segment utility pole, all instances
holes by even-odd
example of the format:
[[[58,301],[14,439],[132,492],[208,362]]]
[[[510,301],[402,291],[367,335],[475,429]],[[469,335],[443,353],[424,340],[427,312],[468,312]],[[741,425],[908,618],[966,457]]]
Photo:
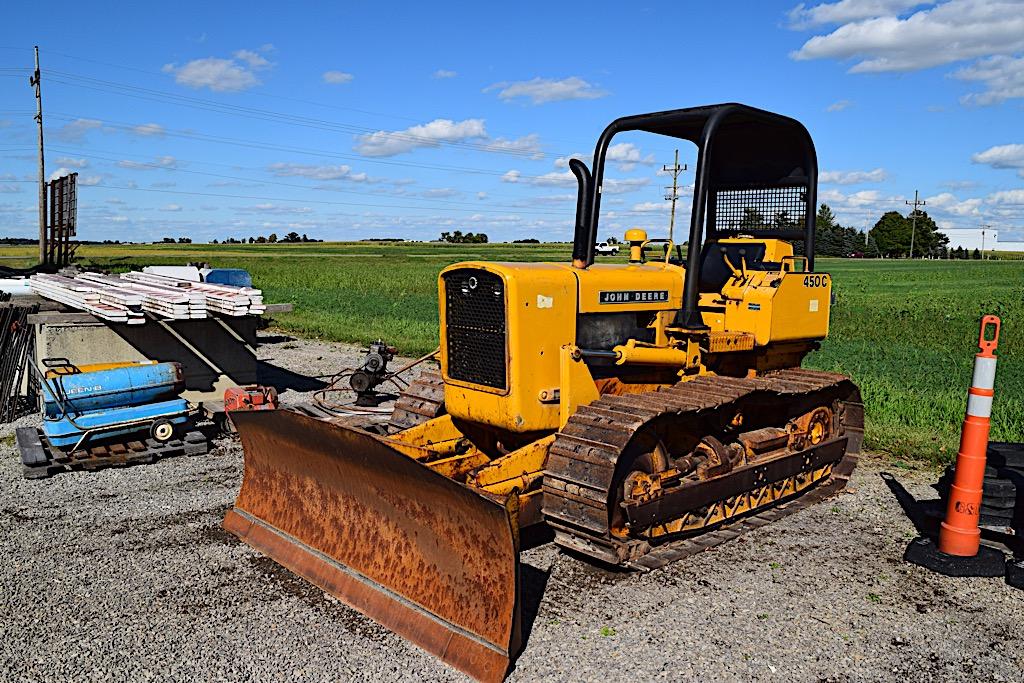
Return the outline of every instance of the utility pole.
[[[919,206],[923,206],[927,203],[923,200],[919,200],[917,190],[915,190],[915,198],[913,202],[907,201],[905,203],[914,207],[912,213],[912,234],[910,248],[910,258],[913,259],[914,241],[916,230],[916,221]]]
[[[674,163],[670,168],[668,165],[663,165],[663,172],[671,172],[673,180],[671,187],[666,187],[666,190],[670,190],[670,194],[665,194],[665,199],[671,202],[671,207],[669,231],[668,236],[669,240],[673,240],[675,208],[678,196],[677,192],[678,188],[678,178],[681,172],[687,170],[686,164],[679,166],[679,150],[676,148]]]
[[[993,225],[989,224],[983,224],[979,227],[981,227],[982,242],[981,251],[982,259],[984,260],[986,259],[985,250],[985,237],[986,229],[991,229]]]
[[[35,45],[35,69],[33,74],[30,78],[30,85],[34,87],[37,106],[35,118],[38,125],[38,154],[39,188],[39,262],[41,266],[46,260],[46,243],[47,239],[46,228],[46,187],[44,157],[43,122],[42,115],[39,52],[39,48]]]

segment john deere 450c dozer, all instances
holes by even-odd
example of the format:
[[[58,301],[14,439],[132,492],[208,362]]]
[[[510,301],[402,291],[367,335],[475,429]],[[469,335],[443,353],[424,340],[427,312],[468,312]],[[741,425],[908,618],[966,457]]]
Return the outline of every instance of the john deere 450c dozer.
[[[579,184],[572,263],[458,263],[440,273],[440,374],[425,374],[399,399],[387,429],[282,410],[233,414],[245,451],[245,482],[224,526],[248,543],[365,614],[480,680],[501,680],[519,646],[519,529],[547,523],[560,547],[599,564],[650,569],[726,540],[832,494],[844,485],[854,467],[863,432],[859,391],[845,376],[799,368],[828,330],[832,279],[814,269],[813,246],[818,162],[807,130],[793,119],[734,103],[626,117],[609,124],[596,145],[592,171],[575,159],[570,164]],[[629,230],[629,264],[593,263],[607,153],[616,133],[641,131],[692,141],[698,152],[686,259],[671,242]],[[792,243],[803,241],[805,255],[795,255]]]

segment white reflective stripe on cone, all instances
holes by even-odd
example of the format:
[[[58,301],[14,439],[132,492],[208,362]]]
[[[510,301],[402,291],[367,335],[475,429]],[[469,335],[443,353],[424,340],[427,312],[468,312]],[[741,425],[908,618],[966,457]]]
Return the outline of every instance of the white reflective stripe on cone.
[[[993,396],[985,396],[973,394],[968,394],[967,415],[975,417],[986,418],[990,418],[993,399]]]
[[[973,387],[984,389],[993,389],[995,376],[997,359],[994,357],[986,357],[976,356],[974,366],[972,382]]]

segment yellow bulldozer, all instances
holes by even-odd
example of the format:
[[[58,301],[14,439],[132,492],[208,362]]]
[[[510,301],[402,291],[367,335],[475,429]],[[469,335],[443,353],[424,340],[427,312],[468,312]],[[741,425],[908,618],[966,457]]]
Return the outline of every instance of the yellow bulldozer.
[[[806,128],[794,119],[739,104],[721,104],[625,117],[610,123],[597,142],[591,169],[577,159],[570,164],[579,186],[571,263],[463,262],[445,268],[439,276],[440,373],[423,373],[398,400],[387,426],[337,418],[316,418],[291,409],[233,414],[244,449],[244,482],[224,526],[245,542],[380,623],[481,681],[501,681],[520,647],[519,533],[528,526],[548,524],[562,550],[599,565],[650,570],[739,535],[832,494],[844,485],[853,470],[863,435],[863,409],[857,387],[844,376],[799,367],[828,333],[832,281],[813,266],[818,161]],[[690,141],[697,150],[691,219],[686,250],[634,228],[626,232],[628,263],[594,263],[608,146],[617,134],[638,131]]]

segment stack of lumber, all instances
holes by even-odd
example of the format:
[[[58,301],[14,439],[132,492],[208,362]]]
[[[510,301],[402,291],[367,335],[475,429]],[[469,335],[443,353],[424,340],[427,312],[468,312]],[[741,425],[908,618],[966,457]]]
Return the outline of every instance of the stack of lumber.
[[[84,273],[76,277],[76,281],[82,281],[104,288],[109,288],[132,293],[140,298],[142,310],[151,313],[160,318],[179,320],[208,318],[205,297],[200,294],[164,287],[155,286],[127,281],[116,276],[91,273]]]
[[[252,314],[262,314],[265,310],[261,289],[198,282],[169,276],[140,272],[128,272],[120,277],[133,283],[142,283],[148,286],[174,289],[178,291],[186,291],[193,295],[205,296],[205,305],[208,310],[230,316],[242,316]]]
[[[83,272],[73,276],[38,274],[31,277],[30,286],[32,291],[44,297],[90,313],[108,321],[140,324],[145,321],[145,312],[159,319],[182,320],[207,318],[211,314],[238,317],[248,315],[260,315],[266,311],[261,290],[254,288],[196,282],[175,277],[138,272],[125,273],[120,276]]]
[[[81,280],[59,275],[37,274],[31,276],[30,286],[33,292],[45,298],[60,302],[72,308],[85,311],[105,320],[133,324],[141,324],[145,322],[141,297],[129,291],[122,291]]]

